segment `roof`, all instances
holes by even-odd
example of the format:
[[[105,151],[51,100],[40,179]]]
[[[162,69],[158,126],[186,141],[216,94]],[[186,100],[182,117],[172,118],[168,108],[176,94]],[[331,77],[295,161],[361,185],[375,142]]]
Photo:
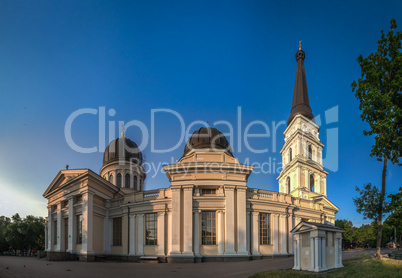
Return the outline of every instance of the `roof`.
[[[293,234],[301,233],[314,230],[335,231],[333,232],[342,232],[345,230],[334,225],[330,224],[321,224],[323,223],[308,222],[302,221],[294,227],[291,231],[292,235]]]
[[[300,49],[296,54],[297,66],[296,71],[296,75],[294,88],[292,108],[287,123],[288,126],[294,117],[298,114],[300,114],[313,121],[314,121],[314,117],[312,111],[310,107],[307,86],[304,64],[305,53]]]
[[[187,155],[191,150],[196,149],[222,149],[226,151],[230,156],[233,156],[232,150],[230,144],[226,138],[217,128],[209,127],[203,127],[194,132],[187,142],[185,147],[183,156]]]

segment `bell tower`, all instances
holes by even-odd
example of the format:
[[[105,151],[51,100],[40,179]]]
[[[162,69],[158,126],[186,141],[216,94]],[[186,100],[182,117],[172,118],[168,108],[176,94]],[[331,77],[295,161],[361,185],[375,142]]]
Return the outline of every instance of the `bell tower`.
[[[287,127],[284,133],[285,139],[285,143],[280,152],[282,155],[282,162],[283,168],[277,179],[279,183],[279,192],[288,194],[305,199],[314,199],[317,197],[326,197],[326,177],[328,173],[323,169],[322,160],[322,151],[324,146],[319,139],[319,127],[315,122],[314,117],[309,102],[304,64],[305,54],[299,43],[299,49],[296,54],[297,65],[292,107],[287,123]]]

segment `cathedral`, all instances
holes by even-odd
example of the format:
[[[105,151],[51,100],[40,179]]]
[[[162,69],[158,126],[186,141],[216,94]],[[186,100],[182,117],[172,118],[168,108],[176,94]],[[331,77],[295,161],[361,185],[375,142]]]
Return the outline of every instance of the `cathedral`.
[[[292,256],[301,243],[290,232],[301,223],[315,223],[327,226],[333,225],[338,208],[328,200],[326,178],[327,174],[322,165],[323,145],[319,138],[319,126],[315,123],[309,100],[304,65],[305,54],[300,48],[296,55],[297,65],[292,107],[284,135],[284,144],[281,150],[283,168],[277,179],[279,184],[279,192],[248,188],[247,181],[254,167],[239,163],[233,153],[229,142],[220,131],[212,127],[203,127],[193,133],[186,144],[182,157],[174,164],[163,166],[170,183],[168,188],[144,191],[146,174],[142,165],[143,158],[137,144],[123,135],[111,142],[104,151],[103,164],[99,174],[87,169],[65,169],[58,173],[43,195],[48,201],[48,215],[46,223],[46,251],[49,260],[78,259],[84,261],[108,259],[137,262],[144,261],[171,262],[198,262],[260,259],[266,257]],[[325,245],[339,248],[340,240],[333,232],[327,232]],[[336,256],[330,252],[327,257]]]

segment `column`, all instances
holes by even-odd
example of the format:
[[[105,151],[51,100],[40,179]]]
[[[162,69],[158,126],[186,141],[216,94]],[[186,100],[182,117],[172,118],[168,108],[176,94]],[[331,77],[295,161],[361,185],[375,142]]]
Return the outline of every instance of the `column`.
[[[171,188],[172,194],[172,210],[171,223],[172,221],[171,230],[171,236],[169,240],[171,241],[171,245],[170,254],[181,254],[180,247],[180,240],[181,230],[180,232],[181,220],[180,222],[181,216],[180,210],[181,204],[181,188]]]
[[[317,181],[317,186],[314,187],[316,193],[321,193],[321,176],[322,175],[318,174]]]
[[[297,238],[297,248],[298,262],[297,262],[300,270],[301,268],[301,241],[302,239],[300,233]]]
[[[286,215],[282,215],[280,216],[281,226],[281,253],[283,254],[287,254],[287,244],[288,234],[287,227],[286,223],[287,219]]]
[[[218,213],[218,217],[217,215],[218,233],[217,235],[218,237],[218,255],[223,255],[224,251],[224,231],[223,216],[223,212],[224,211],[220,210],[216,212]]]
[[[74,201],[73,203],[74,198],[72,196],[68,201],[68,244],[66,252],[74,252],[74,218],[75,220],[74,213]]]
[[[246,228],[247,230],[246,221],[246,189],[244,188],[237,188],[237,236],[238,242],[237,254],[242,255],[248,255],[248,253],[246,247]]]
[[[314,262],[315,264],[314,255],[314,249],[315,251],[314,244],[314,238],[312,237],[310,237],[310,251],[311,255],[310,253],[311,264],[310,271],[314,271]]]
[[[183,187],[183,224],[184,228],[183,237],[183,254],[189,255],[193,256],[193,245],[192,247],[193,240],[192,235],[193,237],[193,218],[192,220],[193,212],[193,204],[192,206],[193,200],[193,186],[188,186],[190,187]]]
[[[45,236],[45,242],[44,240],[45,246],[45,251],[48,251],[48,245],[49,247],[48,240],[48,222],[45,222],[45,226],[44,230]]]
[[[339,238],[338,241],[338,267],[343,267],[342,258],[342,238]]]
[[[60,201],[57,205],[57,242],[56,251],[62,251],[62,234],[63,236],[62,227],[62,218],[61,207],[61,203]]]
[[[49,206],[48,209],[48,220],[47,224],[48,230],[48,235],[47,240],[48,238],[47,245],[47,251],[52,251],[53,245],[53,232],[52,225],[53,227],[52,210],[52,206]]]
[[[279,254],[279,244],[280,246],[279,239],[279,214],[274,214],[272,215],[273,219],[273,243],[274,245],[273,250],[273,254]]]
[[[158,251],[158,255],[163,256],[165,255],[165,213],[164,211],[162,212],[158,212],[157,227],[157,233]]]
[[[301,168],[302,167],[298,166],[296,172],[296,184],[297,188],[300,188],[301,176]]]
[[[194,255],[196,256],[200,256],[200,219],[199,214],[200,216],[201,211],[197,210],[194,213],[194,251]],[[219,225],[219,221],[217,224]]]
[[[135,220],[135,215],[131,215],[129,216],[130,222],[130,227],[129,232],[130,230],[129,241],[130,242],[129,249],[129,255],[135,255],[135,239],[136,229],[135,231],[136,225]]]
[[[301,140],[299,136],[297,139],[297,155],[301,155],[302,154],[301,147]]]
[[[144,214],[138,214],[138,237],[137,235],[138,240],[137,255],[143,255],[144,237]]]
[[[234,200],[234,186],[225,186],[225,200],[226,204],[225,217],[225,255],[231,255],[236,254],[235,249],[234,243],[235,239],[235,228],[234,221],[235,216],[234,211],[235,213]]]
[[[326,195],[326,177],[323,178],[323,184],[324,182],[323,186],[323,190],[322,194]]]
[[[300,270],[300,251],[299,253],[300,246],[299,241],[300,243],[300,235],[298,234],[294,236],[293,244],[294,260],[294,265],[293,269],[298,270]]]
[[[338,238],[333,239],[335,240],[335,267],[336,269],[339,265],[339,256],[338,252],[339,254],[338,242]]]
[[[248,255],[250,255],[250,212],[248,211],[246,211],[246,250]]]
[[[318,272],[320,271],[321,265],[321,240],[318,236],[314,238],[315,240],[315,259],[315,271]]]
[[[172,250],[172,213],[170,209],[167,213],[168,221],[168,229],[167,250],[167,254],[170,254]]]
[[[309,188],[309,173],[307,169],[305,169],[305,185],[303,185],[307,188]]]
[[[106,210],[104,220],[104,253],[106,254],[110,254],[111,252],[111,250],[110,245],[111,247],[110,240],[111,235],[110,230],[110,222],[109,213],[110,201],[107,200],[106,203]]]
[[[85,192],[82,196],[82,246],[81,253],[86,254],[92,254],[93,252],[93,198],[93,194],[89,192]]]
[[[259,212],[254,212],[256,211],[252,212],[252,255],[260,255],[259,250],[259,231],[258,222]]]
[[[322,239],[321,246],[322,248],[321,253],[322,261],[321,259],[322,264],[322,266],[321,264],[322,270],[326,270],[326,239],[324,236]]]

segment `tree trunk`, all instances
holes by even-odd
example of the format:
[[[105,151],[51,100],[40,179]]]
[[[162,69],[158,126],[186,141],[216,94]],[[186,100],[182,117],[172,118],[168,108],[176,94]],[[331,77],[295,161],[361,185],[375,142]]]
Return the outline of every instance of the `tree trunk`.
[[[383,206],[385,195],[385,184],[387,165],[387,155],[386,157],[385,155],[384,160],[382,175],[382,187],[380,197],[380,201],[378,215],[378,231],[377,236],[376,255],[376,259],[381,260],[381,250],[382,230],[382,222]]]

